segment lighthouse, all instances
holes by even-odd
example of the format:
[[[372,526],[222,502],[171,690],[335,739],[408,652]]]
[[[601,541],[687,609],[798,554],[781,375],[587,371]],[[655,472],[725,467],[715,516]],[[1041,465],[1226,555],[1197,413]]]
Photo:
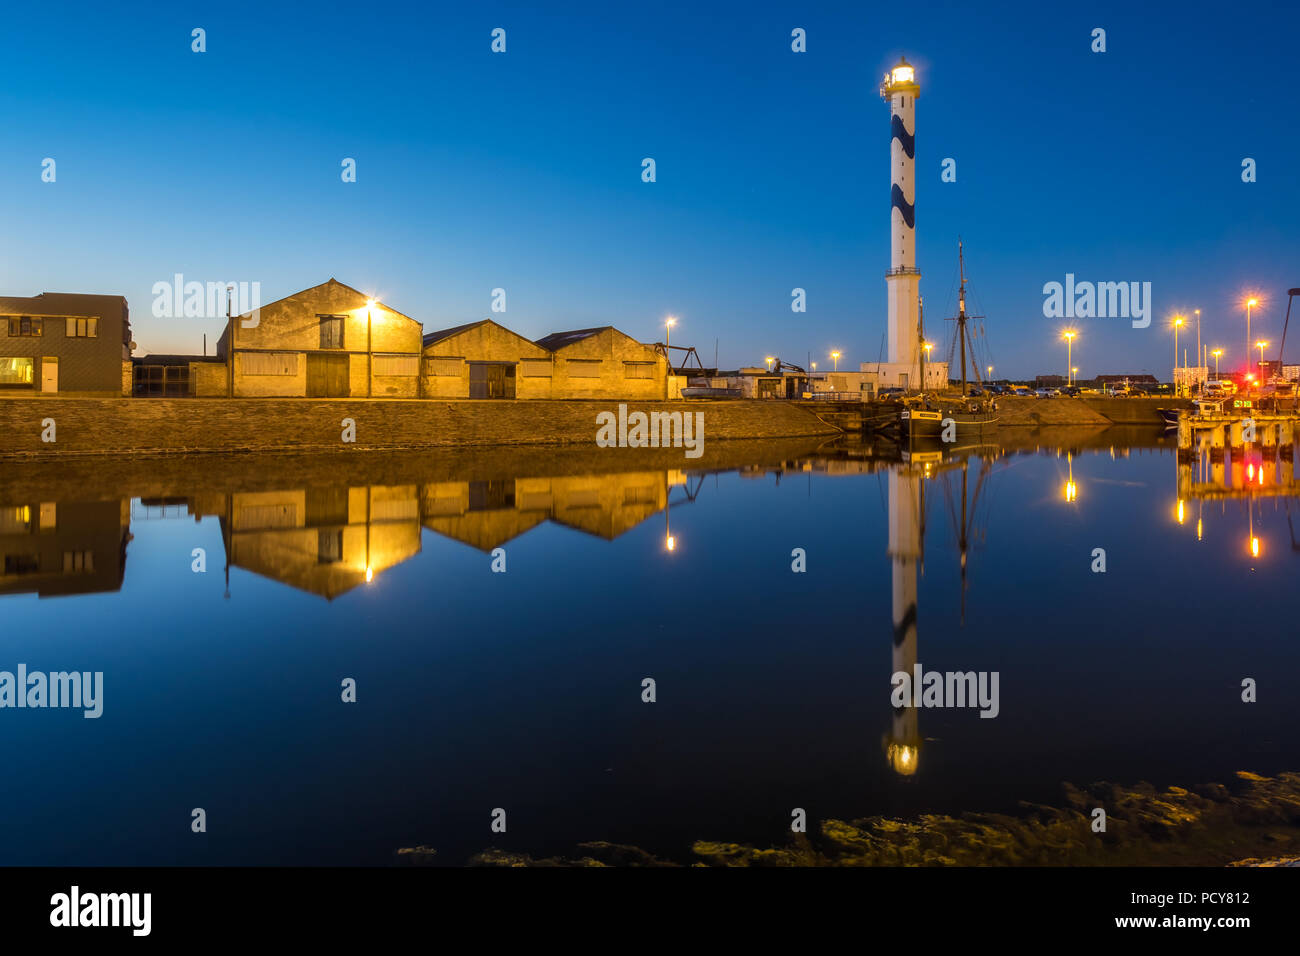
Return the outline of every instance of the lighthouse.
[[[891,183],[890,233],[891,239],[890,265],[886,273],[888,313],[887,324],[887,361],[879,368],[879,385],[914,389],[945,386],[947,382],[947,363],[921,362],[922,348],[919,303],[919,271],[916,258],[915,177],[915,109],[920,90],[913,66],[902,57],[883,79],[880,94],[890,108],[890,161]]]

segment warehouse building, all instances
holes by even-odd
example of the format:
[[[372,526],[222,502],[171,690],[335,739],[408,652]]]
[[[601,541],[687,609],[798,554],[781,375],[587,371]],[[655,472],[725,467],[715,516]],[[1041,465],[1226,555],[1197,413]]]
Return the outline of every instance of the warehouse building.
[[[420,378],[420,396],[428,398],[469,398],[482,399],[551,398],[553,356],[549,351],[489,319],[477,322],[432,332],[424,336]]]
[[[195,363],[191,368],[192,389],[198,396],[227,395],[238,397],[368,397],[413,398],[418,396],[422,326],[419,322],[331,278],[328,282],[297,293],[230,320],[219,341],[216,352],[224,364]]]
[[[551,380],[551,397],[558,399],[596,399],[649,400],[681,397],[675,377],[670,381],[667,358],[652,346],[643,344],[610,326],[553,333],[535,343],[554,355],[553,372]]]

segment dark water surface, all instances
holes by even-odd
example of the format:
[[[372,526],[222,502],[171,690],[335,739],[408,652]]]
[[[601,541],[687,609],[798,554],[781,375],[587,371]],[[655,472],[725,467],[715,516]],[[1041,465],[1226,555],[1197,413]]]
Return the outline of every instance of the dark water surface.
[[[570,853],[583,840],[626,842],[683,861],[698,838],[768,846],[783,841],[795,806],[817,819],[1016,810],[1020,801],[1059,803],[1064,781],[1188,785],[1300,768],[1300,643],[1293,623],[1300,509],[1288,460],[1179,466],[1172,450],[1150,435],[1124,446],[1095,436],[1082,447],[991,448],[902,456],[896,449],[741,445],[706,469],[678,458],[489,452],[386,462],[281,459],[0,466],[0,669],[103,671],[103,716],[85,720],[78,710],[0,708],[0,864],[390,863],[397,848],[425,844],[451,865],[491,846],[538,855]],[[927,670],[999,672],[999,716],[982,720],[974,708],[893,712],[890,674],[915,659]],[[1241,702],[1241,681],[1258,681],[1258,703]],[[492,809],[506,809],[507,833],[490,832]],[[207,833],[190,832],[194,807],[207,810]],[[356,679],[357,703],[340,701],[342,679]],[[506,573],[492,572],[492,549],[505,549]],[[657,702],[641,701],[645,677],[656,681]],[[807,572],[791,572],[795,548],[805,549]],[[194,548],[206,551],[206,573],[192,571]],[[1106,573],[1093,573],[1095,548],[1105,549]]]

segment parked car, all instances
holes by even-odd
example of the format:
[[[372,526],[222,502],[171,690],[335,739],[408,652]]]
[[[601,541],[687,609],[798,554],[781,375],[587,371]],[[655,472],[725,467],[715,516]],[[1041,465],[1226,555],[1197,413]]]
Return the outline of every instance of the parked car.
[[[1011,394],[1024,397],[1033,397],[1034,393],[1027,386],[1021,385],[1011,386]]]
[[[1067,386],[1061,390],[1061,394],[1062,394],[1068,397],[1078,397],[1082,391],[1081,387],[1073,386]]]
[[[899,387],[887,387],[880,390],[877,395],[878,399],[883,400],[891,400],[901,398],[906,394],[906,389]]]
[[[1057,396],[1059,393],[1058,389],[1044,387],[1035,389],[1033,393],[1036,398],[1048,398]]]
[[[1229,380],[1210,380],[1205,383],[1204,393],[1207,397],[1216,398],[1233,396],[1237,391],[1237,387],[1235,383]]]

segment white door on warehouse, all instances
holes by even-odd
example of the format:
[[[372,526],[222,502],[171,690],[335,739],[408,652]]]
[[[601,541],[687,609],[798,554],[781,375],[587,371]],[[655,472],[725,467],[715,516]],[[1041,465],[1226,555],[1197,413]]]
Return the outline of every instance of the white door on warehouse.
[[[49,392],[53,393],[58,391],[58,361],[57,357],[43,357],[41,361],[42,375],[42,392]]]

